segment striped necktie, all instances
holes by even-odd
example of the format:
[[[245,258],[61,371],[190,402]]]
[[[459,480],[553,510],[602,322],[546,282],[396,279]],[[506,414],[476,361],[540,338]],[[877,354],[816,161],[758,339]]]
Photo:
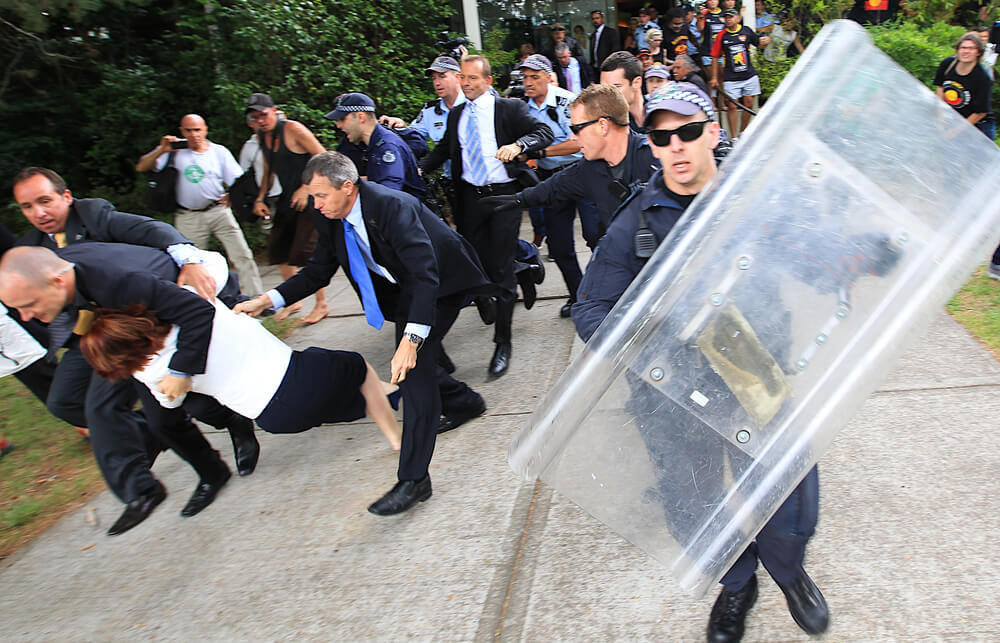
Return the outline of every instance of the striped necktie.
[[[478,186],[486,185],[488,181],[488,173],[483,156],[479,132],[479,124],[477,114],[477,109],[474,103],[468,102],[466,108],[468,116],[465,121],[465,131],[466,143],[465,152],[468,162],[471,176],[464,177],[467,182]]]

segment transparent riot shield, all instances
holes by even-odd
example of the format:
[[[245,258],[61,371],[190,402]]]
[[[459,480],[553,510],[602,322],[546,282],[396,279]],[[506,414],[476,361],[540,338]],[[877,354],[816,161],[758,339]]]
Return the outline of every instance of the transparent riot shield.
[[[862,28],[840,20],[825,27],[755,121],[709,187],[696,200],[514,440],[508,456],[512,470],[530,479],[539,477],[671,569],[685,590],[700,595],[719,579],[815,463],[902,353],[1000,239],[1000,150],[925,87],[874,47]]]

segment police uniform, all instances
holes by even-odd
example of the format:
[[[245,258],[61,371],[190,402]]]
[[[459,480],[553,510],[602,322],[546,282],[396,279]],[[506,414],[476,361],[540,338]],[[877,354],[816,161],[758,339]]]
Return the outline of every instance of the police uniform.
[[[566,284],[571,303],[576,300],[575,293],[583,276],[575,255],[573,233],[573,220],[575,212],[579,209],[585,239],[589,245],[594,246],[599,238],[599,214],[595,204],[588,200],[567,199],[555,201],[540,207],[530,209],[533,224],[539,235],[539,224],[544,225],[544,233],[548,238],[550,255],[558,266]],[[549,86],[541,106],[533,98],[524,98],[531,114],[535,119],[548,125],[555,134],[555,145],[571,138],[569,106],[575,94],[556,86]],[[537,160],[539,177],[544,180],[582,159],[582,153],[577,152],[569,155],[555,156],[542,156]]]
[[[426,194],[426,187],[417,169],[416,161],[408,145],[396,134],[380,125],[376,125],[364,155],[367,162],[367,177],[369,181],[407,192],[422,201]]]

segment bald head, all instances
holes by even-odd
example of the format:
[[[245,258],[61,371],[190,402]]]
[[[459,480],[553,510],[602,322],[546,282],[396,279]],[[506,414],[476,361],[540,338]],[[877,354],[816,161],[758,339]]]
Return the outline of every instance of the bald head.
[[[72,301],[75,291],[75,274],[70,263],[62,259],[50,250],[40,247],[16,247],[6,252],[0,262],[0,299],[6,306],[17,309],[25,321],[36,318],[43,322],[50,322]]]
[[[207,125],[204,119],[198,114],[191,113],[183,116],[180,122],[180,132],[182,137],[188,140],[188,144],[189,148],[197,152],[204,152],[208,150],[209,146],[207,135]]]

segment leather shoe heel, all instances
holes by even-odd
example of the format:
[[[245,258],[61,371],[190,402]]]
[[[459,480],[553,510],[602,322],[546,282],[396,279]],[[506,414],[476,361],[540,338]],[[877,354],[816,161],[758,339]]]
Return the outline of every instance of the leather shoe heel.
[[[480,396],[477,404],[459,412],[453,412],[441,418],[437,433],[440,434],[457,428],[466,422],[474,418],[482,415],[486,410],[486,406],[485,402]]]
[[[829,623],[829,609],[824,597],[816,585],[804,570],[800,570],[798,577],[790,584],[786,586],[779,583],[779,587],[785,595],[789,611],[795,622],[802,630],[811,635],[816,635],[826,631]]]
[[[209,482],[202,479],[188,502],[179,514],[184,517],[188,517],[193,516],[200,512],[212,503],[219,491],[231,477],[231,471],[223,464],[225,471],[216,480]]]
[[[474,301],[482,321],[486,325],[491,325],[495,323],[496,317],[496,301],[491,297],[480,296],[476,298]]]
[[[510,343],[501,343],[496,345],[495,351],[491,360],[489,368],[489,374],[494,377],[498,377],[504,374],[508,369],[511,357],[512,347]]]
[[[560,317],[565,319],[566,318],[570,318],[571,316],[572,307],[575,302],[576,301],[571,299],[565,304],[560,308]]]
[[[114,524],[109,528],[107,535],[112,536],[121,534],[131,529],[144,521],[161,502],[166,498],[167,494],[165,487],[159,481],[151,491],[128,503],[125,510]]]
[[[428,475],[418,481],[406,480],[397,482],[392,489],[367,508],[369,512],[376,515],[385,516],[401,513],[413,507],[416,503],[425,501],[431,497],[432,493],[431,481]]]
[[[240,476],[250,475],[254,471],[259,459],[260,447],[254,433],[254,426],[253,421],[241,415],[235,414],[228,427],[233,445],[237,470]]]

